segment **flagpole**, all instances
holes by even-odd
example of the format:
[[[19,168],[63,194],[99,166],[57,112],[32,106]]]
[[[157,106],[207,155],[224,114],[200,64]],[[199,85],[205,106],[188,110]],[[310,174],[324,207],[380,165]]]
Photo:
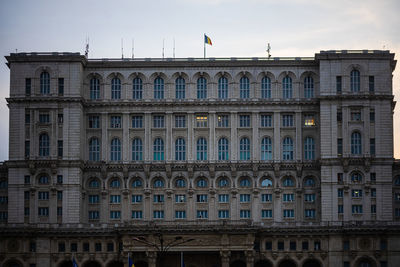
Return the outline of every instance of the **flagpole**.
[[[205,39],[205,33],[204,35],[203,41],[204,47],[204,60],[206,57],[206,52]]]

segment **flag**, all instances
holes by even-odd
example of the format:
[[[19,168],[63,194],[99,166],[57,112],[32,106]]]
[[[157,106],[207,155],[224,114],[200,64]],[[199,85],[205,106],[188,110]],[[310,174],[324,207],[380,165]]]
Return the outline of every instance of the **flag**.
[[[210,38],[206,35],[204,35],[205,39],[205,44],[207,44],[212,45],[212,42]]]
[[[76,262],[74,257],[73,256],[72,265],[74,267],[78,267],[78,266]]]
[[[134,262],[133,264],[133,260],[130,256],[130,254],[128,254],[128,267],[135,267]]]

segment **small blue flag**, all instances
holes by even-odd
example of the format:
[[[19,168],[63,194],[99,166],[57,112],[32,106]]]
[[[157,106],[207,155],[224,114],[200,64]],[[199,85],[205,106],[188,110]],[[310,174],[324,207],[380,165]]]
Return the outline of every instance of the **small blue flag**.
[[[74,267],[78,267],[78,264],[76,262],[74,257],[73,256],[72,265]]]

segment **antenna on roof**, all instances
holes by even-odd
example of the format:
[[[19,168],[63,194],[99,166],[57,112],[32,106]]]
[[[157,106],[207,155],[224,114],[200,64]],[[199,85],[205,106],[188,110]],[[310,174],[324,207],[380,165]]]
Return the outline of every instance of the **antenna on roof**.
[[[121,38],[121,48],[122,60],[124,58],[123,51],[123,38]]]
[[[270,43],[267,44],[267,49],[266,49],[268,56],[269,59],[271,56],[270,52],[271,48]]]
[[[175,58],[175,38],[173,38],[173,58]]]
[[[163,39],[163,43],[162,52],[162,59],[164,59],[164,43],[165,39]]]
[[[86,40],[85,55],[86,58],[88,58],[89,48],[89,37],[87,37]]]
[[[134,37],[132,40],[132,59],[134,59]]]

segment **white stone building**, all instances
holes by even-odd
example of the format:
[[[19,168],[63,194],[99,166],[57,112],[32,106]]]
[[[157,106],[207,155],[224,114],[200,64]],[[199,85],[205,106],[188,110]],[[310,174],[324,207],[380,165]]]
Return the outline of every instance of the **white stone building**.
[[[187,267],[255,267],[373,266],[377,267],[396,266],[400,261],[400,163],[393,159],[393,109],[392,76],[396,63],[394,55],[386,51],[322,51],[311,58],[147,59],[88,59],[78,53],[16,53],[6,57],[10,71],[10,131],[9,160],[0,166],[0,265],[9,267],[72,266],[72,257],[81,266],[127,266],[129,253],[137,266],[180,266],[181,251]]]

